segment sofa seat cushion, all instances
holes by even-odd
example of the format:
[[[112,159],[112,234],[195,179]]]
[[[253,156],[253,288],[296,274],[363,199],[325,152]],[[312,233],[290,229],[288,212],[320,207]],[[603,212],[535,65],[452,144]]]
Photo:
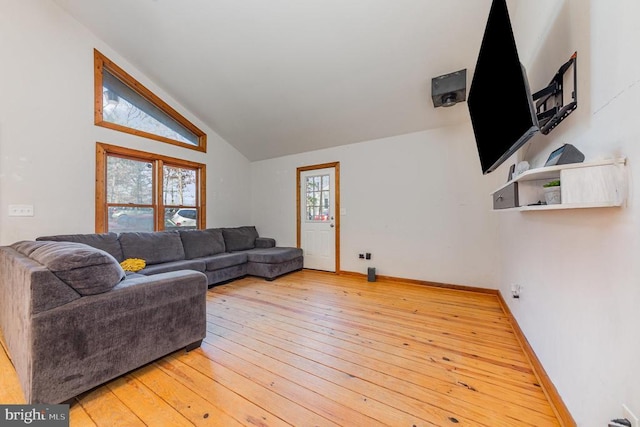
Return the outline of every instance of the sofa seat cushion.
[[[184,249],[186,259],[202,258],[220,253],[224,253],[226,249],[222,231],[219,229],[208,229],[206,230],[180,230],[179,233]]]
[[[180,260],[160,264],[148,265],[143,269],[136,272],[143,275],[151,275],[182,270],[192,270],[200,272],[205,272],[205,262],[201,260]]]
[[[147,265],[159,264],[173,261],[184,260],[185,255],[181,238],[178,231],[165,231],[163,232],[124,232],[119,235],[119,239],[122,249],[124,258],[137,258],[145,260]]]
[[[234,253],[224,253],[201,259],[206,262],[206,270],[211,271],[225,268],[245,263],[247,262],[247,254],[244,252],[238,252]]]
[[[254,226],[241,226],[243,227],[227,228],[223,228],[222,231],[227,252],[241,251],[255,248],[255,241],[258,236],[258,232]]]
[[[85,244],[104,251],[113,256],[116,260],[120,262],[124,260],[124,258],[121,247],[117,234],[113,232],[97,234],[81,234],[59,235],[38,237],[35,241],[61,241],[81,243]]]
[[[15,250],[48,268],[53,274],[81,295],[93,295],[109,291],[125,278],[125,272],[115,258],[106,252],[84,244],[72,242],[38,241],[24,241],[11,245]]]
[[[303,252],[301,248],[287,247],[272,247],[274,248],[256,249],[245,251],[249,262],[253,262],[271,264],[275,264],[290,261],[303,256]]]

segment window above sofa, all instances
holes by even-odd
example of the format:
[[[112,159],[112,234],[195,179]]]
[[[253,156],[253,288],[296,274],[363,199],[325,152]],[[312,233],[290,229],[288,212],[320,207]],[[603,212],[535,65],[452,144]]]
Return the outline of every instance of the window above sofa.
[[[95,83],[95,124],[100,126],[200,151],[206,152],[206,134],[161,99],[118,66],[98,51],[94,49]]]
[[[105,144],[96,143],[96,232],[155,231],[177,229],[193,229],[205,227],[205,198],[204,185],[207,166],[203,164]]]

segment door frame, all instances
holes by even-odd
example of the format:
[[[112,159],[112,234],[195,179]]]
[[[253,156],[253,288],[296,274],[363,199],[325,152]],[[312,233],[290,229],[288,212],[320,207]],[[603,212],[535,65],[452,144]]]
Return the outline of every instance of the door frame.
[[[334,185],[335,199],[334,219],[335,223],[335,272],[336,274],[340,273],[340,162],[332,162],[327,163],[297,167],[296,180],[296,207],[297,247],[301,249],[301,173],[308,171],[329,168],[334,168],[335,172],[335,181]]]

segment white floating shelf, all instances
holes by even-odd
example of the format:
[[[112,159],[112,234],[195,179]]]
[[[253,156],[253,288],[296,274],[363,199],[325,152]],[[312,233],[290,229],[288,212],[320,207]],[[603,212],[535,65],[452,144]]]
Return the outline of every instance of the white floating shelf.
[[[556,179],[560,176],[560,171],[563,170],[594,167],[598,166],[613,165],[626,165],[626,158],[616,158],[590,162],[568,164],[537,168],[528,170],[519,175],[497,189],[494,193],[502,189],[515,182],[529,181],[533,180]]]
[[[565,204],[561,203],[562,204],[546,205],[540,205],[522,206],[513,208],[501,209],[495,209],[494,211],[498,212],[505,211],[511,212],[516,211],[526,212],[535,211],[545,211],[554,210],[573,209],[596,208],[601,208],[618,207],[622,204],[610,203],[569,203]]]
[[[590,162],[551,166],[528,170],[497,189],[492,195],[515,183],[518,183],[518,197],[520,206],[506,209],[494,209],[494,211],[541,211],[567,209],[601,208],[622,206],[626,199],[627,182],[626,171],[626,158],[617,158]],[[553,205],[540,204],[533,204],[544,199],[542,185],[549,181],[558,179],[561,181],[561,195],[562,203]]]

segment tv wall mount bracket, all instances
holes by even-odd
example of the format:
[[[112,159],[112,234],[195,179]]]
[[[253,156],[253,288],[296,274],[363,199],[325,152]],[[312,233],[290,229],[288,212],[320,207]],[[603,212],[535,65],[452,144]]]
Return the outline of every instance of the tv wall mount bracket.
[[[574,111],[577,107],[577,52],[574,52],[570,59],[560,67],[548,86],[537,92],[532,95],[533,100],[536,101],[536,112],[541,133],[546,135]],[[573,80],[573,89],[571,93],[571,101],[564,105],[564,75],[572,68]]]

